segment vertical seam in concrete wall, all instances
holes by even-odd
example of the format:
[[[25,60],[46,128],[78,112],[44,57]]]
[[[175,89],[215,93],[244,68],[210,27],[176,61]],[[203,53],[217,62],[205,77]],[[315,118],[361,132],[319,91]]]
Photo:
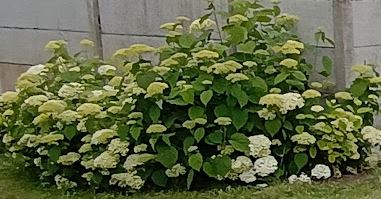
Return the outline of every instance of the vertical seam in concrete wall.
[[[334,39],[336,44],[335,49],[334,61],[335,65],[335,71],[336,87],[338,90],[342,90],[346,88],[347,81],[348,68],[353,64],[354,54],[354,40],[353,17],[353,9],[351,0],[333,0],[333,9]]]
[[[91,29],[89,34],[91,38],[95,43],[95,52],[99,57],[103,58],[103,48],[102,35],[102,31],[100,13],[99,1],[97,0],[88,0],[87,2],[88,8],[88,12],[90,27]]]

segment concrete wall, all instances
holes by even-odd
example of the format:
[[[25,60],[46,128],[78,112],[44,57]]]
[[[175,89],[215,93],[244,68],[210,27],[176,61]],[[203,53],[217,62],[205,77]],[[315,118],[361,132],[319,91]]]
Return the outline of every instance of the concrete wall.
[[[171,21],[177,16],[182,15],[194,19],[204,13],[205,4],[204,0],[32,0],[1,0],[0,5],[0,91],[13,89],[12,85],[16,76],[30,65],[41,63],[49,57],[48,53],[43,50],[44,45],[50,40],[57,39],[63,39],[69,42],[71,50],[75,52],[79,49],[78,42],[84,38],[90,38],[102,44],[100,51],[106,57],[110,56],[116,49],[122,48],[134,43],[144,43],[159,47],[164,41],[163,33],[159,28],[160,24]],[[305,41],[314,45],[314,34],[319,27],[323,29],[329,37],[338,39],[340,49],[321,44],[317,49],[318,56],[325,54],[332,55],[336,62],[339,73],[345,76],[337,76],[342,84],[347,84],[346,78],[350,76],[348,69],[351,64],[364,62],[376,64],[381,60],[381,27],[380,16],[381,2],[377,0],[283,0],[281,6],[285,12],[298,15],[301,20],[297,30]],[[217,10],[228,11],[228,0],[217,0]],[[315,54],[309,54],[310,60],[314,61]],[[342,12],[344,8],[347,12]],[[345,20],[337,21],[341,18]]]

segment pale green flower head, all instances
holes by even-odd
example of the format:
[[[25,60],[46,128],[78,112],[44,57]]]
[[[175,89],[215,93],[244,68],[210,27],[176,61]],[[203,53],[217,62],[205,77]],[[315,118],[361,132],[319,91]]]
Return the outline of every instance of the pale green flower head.
[[[85,47],[94,47],[95,45],[96,44],[92,41],[88,39],[84,39],[80,41],[80,45],[84,46]]]
[[[288,58],[280,62],[280,65],[284,66],[290,69],[297,69],[298,63],[299,62],[293,59]]]
[[[45,65],[39,64],[37,65],[31,66],[24,74],[42,75],[46,75],[44,74],[50,70],[47,68],[47,64]]]
[[[270,109],[264,108],[261,110],[257,111],[258,114],[260,118],[264,118],[266,120],[271,120],[275,119],[277,115],[276,116],[276,112],[272,111],[268,110]]]
[[[54,179],[56,183],[57,189],[61,189],[65,190],[70,189],[72,188],[77,187],[77,183],[69,180],[69,179],[66,178],[60,175],[56,175]]]
[[[311,111],[319,113],[320,112],[324,111],[324,108],[322,106],[318,105],[315,105],[310,108]]]
[[[146,132],[149,133],[162,133],[166,131],[167,131],[167,129],[164,125],[160,124],[152,124],[147,128]]]
[[[249,76],[248,78],[245,74],[239,73],[231,73],[233,74],[229,74],[225,79],[232,82],[233,83],[240,81],[242,81],[249,80]]]
[[[167,169],[165,172],[168,177],[173,178],[181,176],[179,175],[184,175],[186,172],[186,168],[180,164],[175,164],[171,169]]]
[[[129,148],[128,148],[130,144],[128,141],[123,141],[119,138],[118,138],[111,140],[110,145],[109,143],[107,150],[115,154],[118,154],[122,156],[126,156],[129,151]]]
[[[299,17],[294,15],[286,14],[287,13],[283,14],[282,14],[276,17],[275,21],[276,25],[282,26],[291,27],[295,26],[299,21]],[[299,53],[301,52],[297,53],[295,54],[301,54]],[[293,54],[292,52],[291,54]]]
[[[223,63],[218,63],[211,65],[213,66],[208,67],[207,71],[208,73],[221,74],[235,73],[237,70],[243,68],[243,66],[237,62],[232,60],[230,60]]]
[[[155,52],[155,48],[152,47],[144,44],[134,44],[130,46],[130,47],[122,49],[117,50],[114,54],[113,57],[132,57],[137,56],[143,53]]]
[[[117,70],[115,66],[107,65],[101,65],[98,69],[98,73],[101,75],[109,76],[114,75],[116,70]]]
[[[193,129],[196,125],[195,121],[191,120],[189,120],[185,121],[182,125],[183,127],[189,129]]]
[[[25,100],[25,104],[32,106],[38,106],[42,105],[45,102],[49,100],[49,98],[47,96],[43,95],[33,95],[35,96],[31,96]]]
[[[9,104],[17,102],[18,98],[19,100],[18,93],[19,92],[8,91],[6,92],[4,92],[0,97],[0,102],[2,103]]]
[[[280,49],[280,51],[284,54],[299,54],[302,52],[300,51],[304,49],[304,44],[300,42],[292,40],[288,40]]]
[[[169,72],[171,69],[167,67],[161,66],[157,66],[153,68],[152,67],[152,71],[162,76]]]
[[[163,94],[164,90],[170,87],[165,83],[161,82],[154,82],[150,84],[147,89],[147,95],[146,93],[145,98],[153,97],[154,96],[159,94]]]
[[[133,170],[138,166],[142,165],[147,162],[154,159],[156,156],[152,154],[144,153],[142,154],[133,154],[128,156],[123,166],[127,171],[129,171]]]
[[[85,153],[89,152],[93,150],[92,147],[92,145],[88,143],[85,143],[87,144],[83,144],[79,149],[78,152],[81,153]]]
[[[139,144],[141,145],[136,145],[133,150],[135,152],[133,153],[138,153],[147,151],[148,145],[146,144]]]
[[[206,30],[210,30],[214,28],[216,25],[216,24],[213,20],[209,19],[206,19],[201,22],[201,19],[196,19],[198,20],[193,21],[190,26],[190,31],[193,32],[201,32]]]
[[[111,138],[115,137],[117,134],[114,130],[108,129],[101,129],[103,130],[99,130],[94,133],[91,140],[91,144],[97,145],[100,144],[107,144]]]
[[[318,91],[313,89],[309,89],[305,91],[304,91],[302,95],[304,97],[302,98],[309,99],[314,98],[321,97],[321,93]]]
[[[315,143],[316,142],[316,138],[312,135],[307,132],[302,132],[304,133],[294,135],[291,137],[291,141],[295,142],[301,145],[311,145]]]
[[[71,165],[78,161],[80,159],[81,155],[77,153],[73,152],[69,152],[68,154],[60,156],[57,162],[58,163],[64,165]]]
[[[311,85],[311,87],[315,89],[319,89],[323,87],[323,85],[319,82],[312,82]]]
[[[66,109],[67,106],[66,102],[65,102],[61,100],[51,100],[44,102],[38,109],[38,111],[41,113],[54,113],[58,114],[62,112]]]
[[[34,118],[35,119],[31,122],[35,125],[38,125],[44,122],[49,121],[50,117],[50,115],[45,113],[43,113]]]
[[[67,42],[63,40],[52,40],[54,41],[50,41],[46,44],[45,49],[52,51],[54,51],[61,48],[61,47],[65,47],[67,44]]]
[[[117,114],[121,112],[123,108],[122,106],[110,106],[112,107],[108,108],[107,112],[114,113],[112,114]]]
[[[119,159],[120,159],[119,155],[115,154],[110,151],[106,151],[102,153],[99,156],[94,159],[94,165],[96,168],[107,169],[111,169],[116,168],[117,164],[119,163]]]
[[[79,119],[83,118],[82,117],[78,112],[70,110],[67,110],[63,112],[56,116],[56,118],[65,123],[71,123],[78,120]]]
[[[197,60],[201,60],[208,59],[206,60],[213,59],[217,59],[219,58],[219,54],[216,52],[209,50],[202,50],[198,52],[193,54],[193,57]]]
[[[77,112],[81,115],[83,116],[96,115],[102,112],[102,107],[97,104],[89,103],[85,103],[81,105],[77,108]]]
[[[353,98],[351,94],[352,93],[346,92],[337,92],[336,94],[335,92],[335,97],[336,99],[349,100],[353,100]]]
[[[120,86],[123,80],[123,77],[119,76],[116,76],[112,78],[108,83],[108,85],[113,86],[111,87],[115,87]]]
[[[229,23],[234,24],[242,24],[240,23],[248,21],[250,20],[246,17],[240,14],[235,14],[237,15],[230,16],[228,19]]]
[[[166,59],[162,61],[161,60],[160,66],[163,67],[170,67],[175,66],[179,64],[179,62],[172,58],[167,58],[169,59]]]
[[[218,117],[218,118],[214,120],[214,124],[215,123],[221,126],[225,126],[230,125],[232,121],[230,117]]]
[[[138,175],[137,176],[137,171],[131,171],[133,172],[124,173],[120,173],[111,175],[111,178],[109,182],[110,185],[116,185],[123,188],[129,187],[133,189],[137,190],[141,189],[144,185],[145,181]]]
[[[50,134],[39,137],[38,142],[38,143],[43,144],[49,144],[47,145],[53,144],[57,144],[58,141],[64,140],[64,135],[61,134],[51,133]]]
[[[130,119],[138,119],[143,118],[143,113],[141,112],[133,112],[129,114],[128,117]]]
[[[375,75],[373,69],[373,67],[368,65],[354,65],[351,70],[353,70],[351,71],[360,74],[358,75],[364,76],[371,77]]]

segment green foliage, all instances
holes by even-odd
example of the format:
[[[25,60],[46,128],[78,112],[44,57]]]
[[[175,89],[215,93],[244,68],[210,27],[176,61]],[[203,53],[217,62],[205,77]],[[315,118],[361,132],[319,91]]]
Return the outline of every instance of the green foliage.
[[[349,166],[353,169],[365,168],[371,164],[371,146],[380,144],[381,131],[372,128],[373,114],[379,110],[378,105],[380,78],[372,66],[360,65],[353,68],[358,75],[349,89],[332,95],[322,94],[322,85],[318,83],[308,83],[313,68],[303,57],[304,45],[293,31],[298,17],[280,13],[279,7],[275,6],[267,8],[256,1],[238,0],[232,2],[232,13],[227,15],[227,23],[222,29],[224,37],[219,43],[211,40],[216,23],[208,18],[215,12],[212,2],[207,10],[211,12],[188,25],[188,19],[181,17],[174,23],[168,23],[161,26],[167,33],[167,45],[156,49],[147,45],[137,44],[118,50],[107,62],[81,53],[70,57],[64,41],[51,41],[47,46],[54,56],[45,64],[34,66],[20,76],[16,84],[17,92],[6,92],[0,98],[0,134],[7,153],[21,154],[45,182],[55,182],[60,189],[68,189],[78,186],[91,186],[103,189],[118,186],[123,190],[134,191],[149,185],[168,187],[174,184],[189,188],[195,180],[220,180],[250,183],[270,180],[274,177],[285,178],[292,174],[305,173],[313,178],[320,178],[316,170],[325,174],[330,173],[333,168],[343,171]],[[332,68],[332,61],[324,56],[322,76],[328,76]],[[147,59],[146,54],[158,54],[159,62]],[[329,169],[324,172],[318,168]]]

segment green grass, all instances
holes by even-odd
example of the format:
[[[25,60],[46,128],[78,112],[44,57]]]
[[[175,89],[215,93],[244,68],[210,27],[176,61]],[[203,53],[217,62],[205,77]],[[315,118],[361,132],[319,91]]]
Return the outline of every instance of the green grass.
[[[57,190],[53,187],[44,187],[40,186],[39,182],[23,171],[17,168],[13,162],[6,158],[0,156],[0,199],[78,199],[82,198],[87,199],[106,199],[110,198],[121,199],[209,199],[286,199],[339,199],[381,199],[381,173],[379,170],[357,176],[349,176],[339,180],[332,180],[328,182],[320,183],[315,183],[311,185],[291,185],[283,183],[276,184],[266,188],[260,189],[253,187],[242,187],[218,189],[211,189],[203,191],[178,191],[143,193],[138,193],[127,197],[121,195],[101,194],[97,194],[87,191],[80,191],[70,196],[62,192]]]

